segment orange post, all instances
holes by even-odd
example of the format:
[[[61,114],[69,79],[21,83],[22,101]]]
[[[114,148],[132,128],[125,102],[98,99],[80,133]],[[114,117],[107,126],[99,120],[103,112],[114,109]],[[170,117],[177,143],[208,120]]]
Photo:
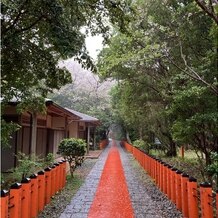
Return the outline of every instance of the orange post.
[[[164,164],[165,164],[162,160],[161,164],[160,175],[161,179],[160,177],[160,189],[163,193],[164,187]]]
[[[185,150],[184,146],[181,146],[180,151],[181,157],[184,158],[184,150]]]
[[[34,174],[30,176],[31,182],[31,203],[30,208],[31,218],[36,218],[38,213],[38,176],[35,174]]]
[[[167,168],[167,195],[170,200],[171,198],[171,170],[172,166],[170,165],[168,165]]]
[[[189,217],[188,208],[188,197],[187,184],[189,177],[189,175],[185,173],[182,173],[181,184],[182,201],[182,212],[184,217]]]
[[[50,203],[51,193],[51,168],[47,167],[45,170],[45,204],[49,204]]]
[[[63,169],[62,174],[63,176],[62,177],[63,179],[61,183],[62,184],[61,187],[62,188],[65,186],[66,182],[66,170],[67,164],[66,160],[63,160]]]
[[[168,183],[167,178],[167,165],[168,164],[164,163],[163,168],[163,193],[166,194],[167,194],[167,181]]]
[[[63,161],[59,161],[60,169],[61,173],[60,174],[60,184],[61,190],[64,186],[63,185]]]
[[[1,190],[1,202],[0,206],[1,212],[1,218],[8,218],[8,208],[9,196],[9,192],[6,190]]]
[[[213,214],[212,199],[212,188],[211,184],[210,184],[206,182],[200,184],[200,198],[201,210],[202,218],[213,218]]]
[[[176,204],[176,179],[177,173],[176,175],[177,168],[172,168],[171,177],[171,199],[174,204]]]
[[[57,193],[59,191],[60,187],[60,169],[59,165],[61,164],[58,163],[53,164],[56,166],[56,176],[55,181],[56,179],[55,186],[55,192]]]
[[[181,187],[181,177],[182,171],[178,170],[176,172],[176,206],[178,210],[182,211],[182,202]]]
[[[30,217],[30,213],[31,197],[31,182],[30,178],[25,178],[21,181],[22,187],[22,192],[21,209],[21,217],[24,218],[28,218]]]
[[[197,181],[195,178],[191,177],[190,177],[187,184],[188,194],[188,209],[189,217],[192,218],[197,218],[199,217],[198,206],[198,202]]]
[[[38,171],[38,210],[41,211],[44,209],[45,203],[45,175],[44,171],[40,171],[39,173]]]
[[[12,218],[21,218],[21,203],[22,187],[21,189],[22,185],[20,183],[16,183],[14,184],[10,187],[9,208],[9,217]]]
[[[155,173],[154,177],[156,185],[158,184],[158,160],[159,159],[155,158]]]
[[[218,218],[218,190],[216,190],[216,217]]]
[[[56,166],[54,165],[52,166],[51,167],[51,196],[54,196],[56,192],[55,189],[56,191]]]
[[[159,186],[159,159],[156,159],[156,179],[155,177],[156,181],[156,185]]]

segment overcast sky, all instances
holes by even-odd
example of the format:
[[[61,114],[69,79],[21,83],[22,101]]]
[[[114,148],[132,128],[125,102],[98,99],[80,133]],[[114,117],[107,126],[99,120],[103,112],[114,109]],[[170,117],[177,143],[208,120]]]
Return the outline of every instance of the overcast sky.
[[[86,41],[86,46],[88,51],[89,51],[90,56],[91,56],[95,61],[99,52],[103,47],[102,43],[103,39],[101,36],[89,36],[88,38],[87,36],[85,43]]]

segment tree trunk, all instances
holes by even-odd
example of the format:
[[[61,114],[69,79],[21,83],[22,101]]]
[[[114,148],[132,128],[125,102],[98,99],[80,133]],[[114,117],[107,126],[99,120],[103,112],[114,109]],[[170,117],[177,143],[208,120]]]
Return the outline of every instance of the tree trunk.
[[[170,149],[167,153],[167,156],[172,157],[176,157],[177,156],[176,143],[172,141],[170,143]]]

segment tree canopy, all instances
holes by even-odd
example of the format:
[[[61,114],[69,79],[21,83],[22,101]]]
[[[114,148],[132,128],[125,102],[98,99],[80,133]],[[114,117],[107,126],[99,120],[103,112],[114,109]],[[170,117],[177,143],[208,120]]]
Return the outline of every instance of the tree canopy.
[[[119,1],[119,4],[109,0],[104,1],[96,0],[79,1],[57,0],[21,0],[15,1],[3,0],[1,4],[2,58],[2,96],[6,102],[13,97],[18,97],[22,100],[22,96],[28,96],[29,92],[36,91],[43,96],[53,89],[58,89],[63,85],[70,82],[71,78],[69,72],[58,67],[58,60],[74,57],[85,67],[94,71],[95,67],[92,60],[89,56],[85,46],[85,36],[88,32],[93,35],[100,33],[107,39],[109,32],[109,22],[115,23],[124,28],[127,21],[125,13],[129,11],[128,1]],[[81,28],[86,29],[86,33],[82,33]]]
[[[103,49],[99,56],[98,63],[98,73],[103,78],[115,78],[118,82],[118,86],[113,94],[116,105],[116,109],[128,130],[137,129],[136,136],[152,143],[154,140],[154,136],[159,138],[163,146],[167,148],[169,155],[176,155],[176,145],[189,144],[195,148],[201,150],[206,156],[207,161],[210,162],[209,153],[216,150],[218,141],[217,122],[217,97],[218,93],[217,72],[217,28],[216,21],[197,5],[196,1],[189,0],[187,1],[182,0],[176,1],[142,1],[138,0],[132,6],[137,13],[132,18],[127,29],[128,34],[120,32],[117,27],[107,47]],[[217,14],[215,6],[213,7],[214,13]]]

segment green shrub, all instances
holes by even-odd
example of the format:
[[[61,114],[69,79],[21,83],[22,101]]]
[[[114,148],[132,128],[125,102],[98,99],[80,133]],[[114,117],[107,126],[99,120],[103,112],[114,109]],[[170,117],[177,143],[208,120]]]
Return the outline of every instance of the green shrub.
[[[217,189],[218,187],[218,154],[217,152],[212,152],[211,154],[211,158],[212,162],[211,164],[207,166],[206,170],[209,176],[210,178],[211,176],[211,178],[214,183]]]
[[[133,143],[134,146],[140,149],[146,151],[144,152],[149,153],[151,148],[151,145],[148,143],[142,140],[135,140]]]
[[[64,139],[60,142],[58,150],[61,155],[69,162],[70,168],[70,172],[72,177],[73,177],[73,173],[76,167],[82,163],[84,159],[84,156],[86,152],[86,146],[87,146],[85,141],[81,139],[71,138],[66,138],[68,139]]]

